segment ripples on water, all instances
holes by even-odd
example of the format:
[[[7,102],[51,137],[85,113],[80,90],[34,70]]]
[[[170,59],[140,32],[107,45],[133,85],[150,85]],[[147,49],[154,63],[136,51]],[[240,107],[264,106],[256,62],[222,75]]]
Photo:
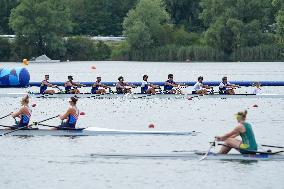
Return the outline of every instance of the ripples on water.
[[[91,158],[90,153],[167,153],[180,150],[207,150],[209,141],[216,135],[231,130],[235,124],[233,114],[240,110],[249,109],[248,120],[252,123],[258,142],[283,146],[284,104],[283,99],[195,99],[191,101],[184,99],[177,100],[153,99],[124,99],[102,100],[80,99],[78,106],[80,110],[86,112],[85,116],[80,116],[79,127],[87,127],[92,126],[118,129],[149,130],[148,123],[155,123],[155,130],[194,130],[202,132],[196,136],[117,136],[67,137],[13,137],[9,136],[0,138],[0,180],[0,188],[135,188],[266,188],[284,188],[283,183],[283,162],[255,162],[207,161],[199,162],[195,160],[158,160],[136,159],[101,159]],[[70,72],[81,81],[89,81],[97,75],[102,75],[108,81],[112,81],[119,75],[124,75],[132,81],[139,81],[138,75],[144,75],[146,66],[151,79],[155,81],[162,81],[169,72],[174,73],[179,80],[191,80],[201,74],[212,80],[216,80],[226,74],[234,80],[271,80],[275,79],[283,80],[284,65],[279,63],[265,64],[252,63],[248,64],[177,64],[163,63],[159,64],[143,63],[104,63],[88,62],[72,67],[66,67],[67,63],[56,67],[52,66],[44,67],[40,65],[32,65],[28,67],[31,73],[33,81],[39,81],[46,72],[52,75],[51,79],[63,81]],[[64,112],[68,104],[68,99],[32,99],[32,103],[36,103],[37,107],[33,109],[33,121],[40,120]],[[1,98],[0,105],[0,114],[4,115],[17,107],[21,98]],[[268,87],[265,91],[284,94],[283,88]],[[1,93],[9,91],[24,91],[28,89],[0,89]],[[3,119],[0,124],[13,124],[13,119]],[[90,67],[94,64],[98,65],[95,73]],[[51,120],[49,124],[58,124],[60,120]],[[258,104],[259,108],[252,108],[254,104]],[[112,69],[108,69],[110,64]]]

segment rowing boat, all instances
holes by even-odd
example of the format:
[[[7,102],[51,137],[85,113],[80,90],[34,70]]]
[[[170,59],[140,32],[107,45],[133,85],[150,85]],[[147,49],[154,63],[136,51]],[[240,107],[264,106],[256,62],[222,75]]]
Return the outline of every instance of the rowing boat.
[[[69,129],[55,130],[40,128],[29,129],[23,130],[19,130],[11,133],[8,135],[15,136],[87,136],[106,135],[195,135],[198,133],[194,131],[166,131],[150,130],[146,131],[136,130],[120,130],[105,128],[93,127],[89,127],[87,128]],[[0,135],[2,135],[10,130],[4,129],[0,129]]]
[[[219,98],[223,99],[238,98],[284,98],[284,95],[280,94],[262,94],[258,95],[252,94],[238,94],[232,95],[210,94],[206,95],[186,94],[157,94],[153,95],[149,94],[141,94],[137,93],[131,94],[103,94],[105,95],[99,94],[81,93],[76,95],[79,98],[102,99],[114,99],[119,98],[140,99],[156,99],[154,98],[163,99],[181,99],[202,98]],[[62,93],[50,94],[28,93],[2,93],[1,92],[0,97],[12,97],[14,98],[21,97],[28,94],[30,97],[37,98],[69,98],[73,96],[74,96],[74,94],[66,94]]]
[[[176,153],[160,154],[130,154],[108,153],[95,153],[91,154],[91,157],[97,158],[118,159],[172,159],[193,160],[200,160],[200,159],[205,153],[200,152],[190,153],[186,153],[174,152]],[[210,153],[206,156],[206,160],[212,160],[233,161],[258,161],[258,160],[262,161],[266,161],[270,160],[275,161],[283,161],[284,159],[284,155],[276,154],[226,154],[222,154]]]

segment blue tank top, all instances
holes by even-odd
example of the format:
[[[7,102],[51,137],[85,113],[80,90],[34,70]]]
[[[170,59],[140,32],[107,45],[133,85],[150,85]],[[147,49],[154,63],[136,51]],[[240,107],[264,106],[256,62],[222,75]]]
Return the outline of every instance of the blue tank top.
[[[92,86],[91,91],[92,94],[96,94],[96,92],[99,88],[99,83],[96,82],[97,86],[96,84],[94,88],[94,85]]]
[[[46,80],[43,80],[40,87],[40,94],[42,94],[46,91],[48,86],[45,84],[42,83],[47,81]],[[47,83],[48,83],[49,82],[47,82]]]
[[[142,87],[141,88],[141,93],[146,93],[146,91],[147,91],[149,87],[148,83],[146,84]]]
[[[169,91],[173,89],[173,86],[167,85],[165,83],[164,87],[164,91]],[[175,82],[173,81],[167,80],[166,82],[173,84],[175,84]]]
[[[30,113],[26,115],[24,114],[20,115],[20,120],[17,126],[20,127],[28,126],[30,120],[31,114],[32,113]]]

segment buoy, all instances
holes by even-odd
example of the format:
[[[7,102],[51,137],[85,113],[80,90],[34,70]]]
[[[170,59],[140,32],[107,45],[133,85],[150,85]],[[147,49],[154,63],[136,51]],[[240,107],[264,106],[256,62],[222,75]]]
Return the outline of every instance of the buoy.
[[[96,69],[96,66],[94,65],[90,68],[95,69]]]
[[[192,100],[192,97],[189,97],[188,100]]]
[[[32,107],[36,107],[36,106],[35,102],[33,105],[32,103]]]
[[[154,128],[155,127],[153,123],[149,124],[148,128]]]
[[[80,112],[80,115],[85,115],[85,112]]]
[[[21,62],[25,65],[28,65],[29,63],[27,59],[23,59],[23,62]]]
[[[258,107],[258,105],[256,104],[254,104],[253,107]]]

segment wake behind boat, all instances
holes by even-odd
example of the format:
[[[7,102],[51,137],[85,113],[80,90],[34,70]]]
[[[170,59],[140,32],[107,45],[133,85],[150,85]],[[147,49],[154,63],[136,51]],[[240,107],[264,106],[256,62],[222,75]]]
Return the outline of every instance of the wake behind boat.
[[[119,130],[106,128],[94,127],[90,127],[86,128],[66,129],[63,128],[55,130],[43,128],[22,129],[11,133],[8,135],[15,136],[87,136],[106,135],[186,135],[184,136],[192,135],[194,136],[198,133],[195,131],[179,131],[147,130]],[[8,131],[10,131],[6,129],[0,129],[0,135],[2,135]]]

